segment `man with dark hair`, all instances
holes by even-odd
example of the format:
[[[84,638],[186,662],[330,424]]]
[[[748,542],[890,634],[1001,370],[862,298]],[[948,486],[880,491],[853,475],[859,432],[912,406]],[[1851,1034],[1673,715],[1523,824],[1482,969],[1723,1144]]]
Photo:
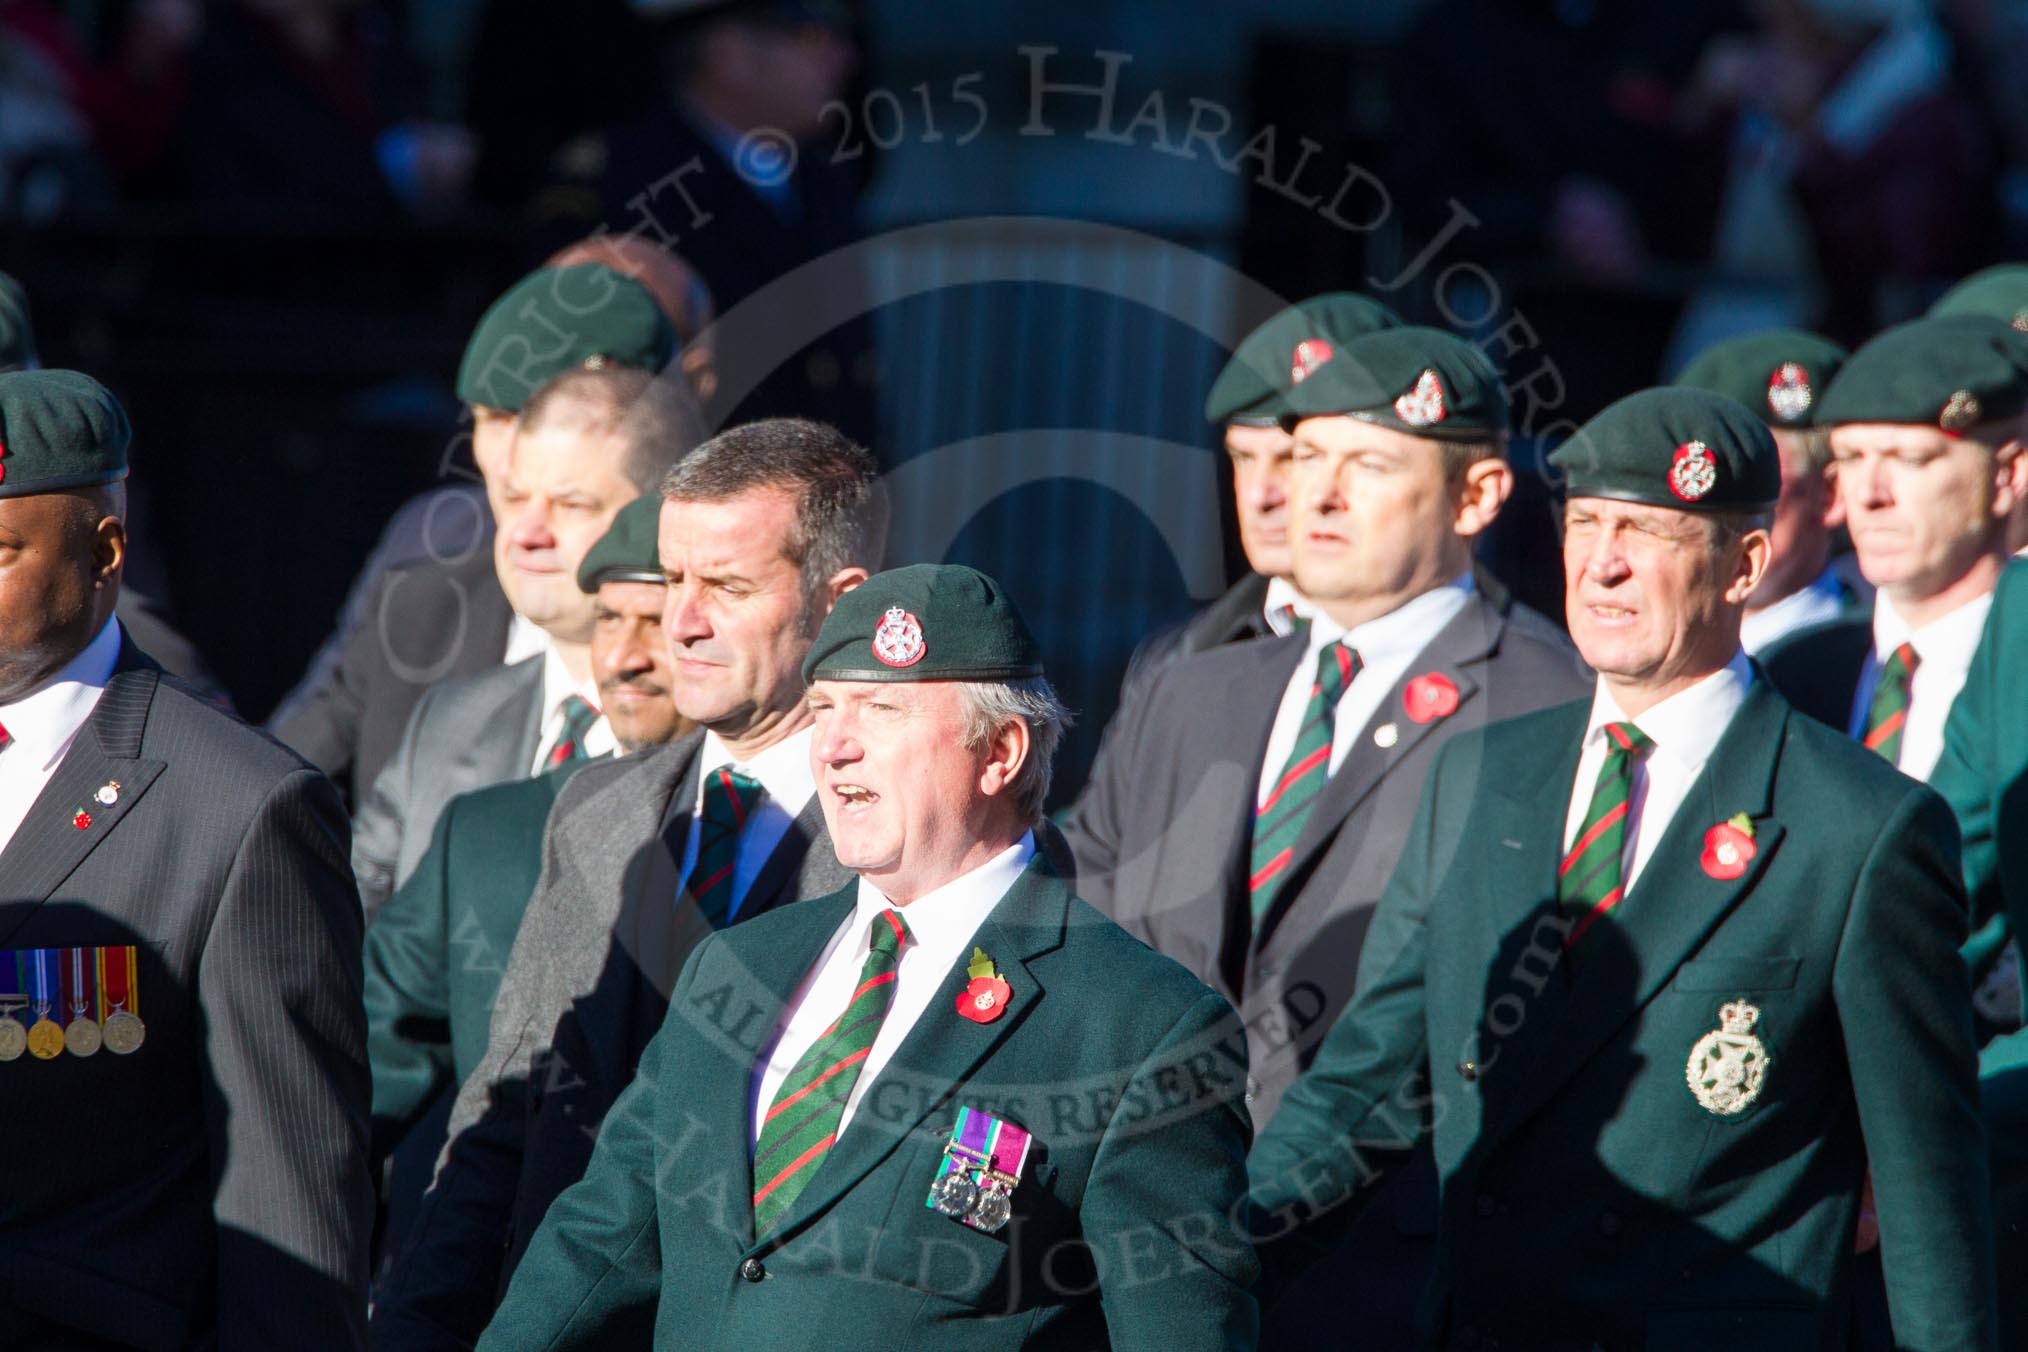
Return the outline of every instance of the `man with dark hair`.
[[[492,543],[497,575],[518,617],[545,635],[542,651],[518,663],[434,686],[416,705],[400,743],[355,811],[353,861],[369,920],[420,861],[443,805],[461,792],[528,775],[613,749],[589,666],[595,599],[577,586],[577,568],[625,504],[653,490],[671,465],[695,445],[700,431],[694,406],[680,378],[616,366],[564,372],[537,392],[522,413],[496,493],[503,527]]]
[[[114,619],[127,551],[123,493],[130,429],[124,410],[98,382],[72,371],[40,370],[0,375],[0,946],[0,1093],[10,1124],[34,1139],[0,1157],[0,1343],[23,1352],[119,1347],[363,1348],[371,1192],[366,1164],[367,1075],[360,1001],[360,916],[345,858],[344,813],[329,783],[300,759],[168,680]]]
[[[1251,1348],[1256,1335],[1252,1253],[1219,1233],[1242,1198],[1248,1126],[1237,1079],[1214,1049],[1244,1044],[1228,1002],[1080,902],[1039,855],[1042,762],[1064,720],[1031,633],[995,581],[961,565],[917,565],[879,575],[839,601],[801,665],[815,735],[810,749],[833,844],[856,883],[703,941],[687,966],[635,1083],[607,1119],[586,1177],[552,1207],[481,1346],[494,1352],[624,1345],[735,1349],[807,1345],[1193,1349]]]
[[[1965,975],[1956,951],[1966,929],[1949,812],[1935,794],[1790,707],[1740,651],[1740,618],[1770,555],[1766,519],[1780,492],[1778,453],[1764,424],[1734,401],[1699,389],[1649,390],[1612,404],[1551,457],[1566,476],[1564,563],[1570,632],[1599,679],[1592,698],[1465,733],[1441,752],[1373,921],[1367,949],[1383,954],[1249,1158],[1255,1231],[1275,1286],[1355,1217],[1378,1181],[1427,1138],[1443,1175],[1437,1271],[1422,1305],[1422,1340],[1446,1347],[1843,1347],[1854,1317],[1856,1227],[1870,1153],[1895,1346],[1920,1351],[1993,1348],[1992,1231]]]
[[[704,728],[657,752],[584,768],[564,787],[545,831],[543,873],[506,962],[483,1058],[461,1088],[444,1157],[406,1255],[397,1265],[374,1313],[377,1348],[460,1347],[477,1337],[551,1201],[582,1175],[601,1121],[630,1079],[687,956],[713,931],[782,905],[830,893],[843,882],[816,798],[800,664],[834,602],[875,569],[885,537],[884,502],[871,456],[830,427],[779,419],[729,429],[697,448],[666,477],[658,523],[659,559],[666,585],[662,635],[671,648],[675,707]]]

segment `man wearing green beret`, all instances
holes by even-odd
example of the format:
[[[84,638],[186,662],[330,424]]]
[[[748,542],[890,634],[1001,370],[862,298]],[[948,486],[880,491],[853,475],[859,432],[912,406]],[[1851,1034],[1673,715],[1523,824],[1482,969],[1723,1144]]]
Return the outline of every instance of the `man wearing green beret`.
[[[610,267],[582,264],[531,272],[489,307],[468,343],[457,377],[457,393],[471,415],[470,445],[480,484],[436,489],[410,521],[421,526],[423,550],[391,538],[369,560],[340,614],[336,630],[268,721],[274,735],[322,767],[358,806],[399,742],[408,717],[425,690],[440,680],[472,676],[540,654],[547,645],[540,627],[516,615],[511,578],[500,571],[491,550],[499,504],[490,497],[503,480],[521,412],[542,386],[571,371],[619,367],[661,373],[677,350],[677,335],[648,289]],[[415,531],[391,522],[390,530],[405,541]]]
[[[127,555],[124,485],[130,429],[124,410],[99,383],[74,371],[38,370],[0,375],[0,1077],[11,1122],[33,1125],[33,1143],[0,1158],[0,1226],[7,1278],[0,1286],[0,1341],[28,1352],[89,1347],[363,1348],[370,1201],[365,1132],[368,1084],[360,1001],[360,910],[345,859],[346,825],[337,794],[314,768],[164,676],[114,617]]]
[[[1725,394],[1757,414],[1769,426],[1781,458],[1782,485],[1771,528],[1771,557],[1765,577],[1750,598],[1742,627],[1742,645],[1749,655],[1760,653],[1795,632],[1839,619],[1857,609],[1858,600],[1831,562],[1831,535],[1845,517],[1829,475],[1830,456],[1827,433],[1813,424],[1813,411],[1849,354],[1830,339],[1799,331],[1779,330],[1725,340],[1704,351],[1683,370],[1675,384]]]
[[[1932,318],[1964,314],[1977,314],[1999,319],[2020,331],[2028,332],[2028,264],[2006,263],[1991,266],[1972,274],[1950,287],[1926,312]]]
[[[1702,390],[1644,391],[1610,406],[1551,457],[1566,476],[1564,563],[1570,632],[1599,679],[1593,698],[1464,734],[1441,753],[1367,942],[1388,951],[1257,1145],[1249,1164],[1263,1262],[1278,1279],[1356,1214],[1377,1180],[1422,1137],[1431,1137],[1444,1186],[1437,1275],[1424,1301],[1425,1334],[1445,1347],[1764,1347],[1841,1346],[1854,1314],[1854,1233],[1870,1154],[1896,1347],[1985,1349],[1994,1346],[1990,1208],[1962,965],[1965,907],[1944,803],[1847,739],[1796,713],[1742,654],[1738,627],[1770,554],[1767,523],[1781,484],[1777,450],[1764,424],[1736,402]]]
[[[920,565],[877,575],[838,601],[803,664],[815,726],[811,763],[837,855],[857,884],[706,939],[691,958],[636,1080],[606,1122],[585,1179],[552,1206],[480,1347],[489,1349],[603,1346],[617,1338],[707,1348],[774,1347],[820,1338],[836,1345],[1176,1348],[1251,1347],[1256,1333],[1252,1254],[1226,1217],[1243,1196],[1247,1123],[1234,1060],[1245,1039],[1227,1002],[1075,898],[1036,855],[1052,757],[1065,720],[1027,626],[994,580],[959,565]]]
[[[486,1045],[488,1023],[500,977],[540,870],[543,826],[565,780],[589,760],[572,758],[553,771],[460,795],[444,807],[420,864],[367,928],[364,960],[376,1160],[396,1151],[421,1165],[421,1174],[402,1189],[400,1163],[389,1191],[391,1207],[418,1200],[442,1141],[442,1117],[423,1125],[426,1113],[474,1069]],[[619,755],[669,744],[690,730],[671,699],[672,663],[660,629],[664,587],[655,543],[661,498],[651,493],[624,507],[578,569],[577,585],[595,600],[596,619],[590,646],[591,670]],[[392,1224],[383,1242],[390,1251],[398,1246],[398,1226]]]
[[[1502,509],[1513,479],[1504,457],[1507,409],[1499,376],[1472,345],[1438,330],[1396,327],[1310,353],[1310,367],[1284,398],[1294,424],[1289,523],[1295,580],[1318,609],[1304,633],[1224,648],[1164,669],[1145,699],[1120,717],[1066,829],[1081,895],[1234,1002],[1249,1026],[1248,1103],[1256,1128],[1264,1127],[1359,984],[1368,925],[1438,750],[1462,730],[1578,697],[1590,682],[1563,635],[1473,566],[1473,545]],[[1302,1295],[1357,1303],[1365,1332],[1384,1346],[1410,1339],[1413,1293],[1428,1270],[1435,1219],[1435,1181],[1425,1163],[1400,1182]],[[1305,1303],[1281,1322],[1299,1325],[1318,1314]]]

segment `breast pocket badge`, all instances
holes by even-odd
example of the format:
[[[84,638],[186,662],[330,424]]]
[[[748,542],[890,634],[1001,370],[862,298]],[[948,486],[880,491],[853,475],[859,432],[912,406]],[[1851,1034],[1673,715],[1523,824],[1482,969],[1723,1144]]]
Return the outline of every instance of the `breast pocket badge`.
[[[1765,1045],[1752,1033],[1761,1016],[1758,1007],[1742,999],[1724,1004],[1720,1010],[1721,1027],[1703,1036],[1693,1047],[1686,1068],[1687,1085],[1701,1107],[1718,1116],[1735,1116],[1756,1101],[1762,1091],[1771,1059]]]
[[[988,1234],[1002,1229],[1012,1216],[1012,1193],[1020,1181],[1032,1140],[1027,1130],[969,1107],[962,1107],[924,1205],[930,1209]]]

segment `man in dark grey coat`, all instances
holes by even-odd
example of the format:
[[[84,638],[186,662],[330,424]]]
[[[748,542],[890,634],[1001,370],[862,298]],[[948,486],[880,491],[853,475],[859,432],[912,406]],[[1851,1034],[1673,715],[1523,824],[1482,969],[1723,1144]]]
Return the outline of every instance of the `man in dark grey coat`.
[[[167,678],[113,618],[125,559],[126,415],[101,385],[72,371],[0,374],[0,1093],[14,1141],[0,1156],[0,1346],[19,1352],[112,1348],[363,1348],[370,1198],[359,910],[346,861],[345,817],[331,784],[301,760]]]
[[[686,457],[664,485],[658,549],[668,588],[662,630],[672,649],[675,706],[704,729],[656,752],[585,767],[565,785],[545,831],[543,875],[525,913],[500,985],[485,1056],[459,1092],[447,1148],[408,1249],[377,1301],[373,1333],[379,1349],[456,1348],[477,1338],[549,1204],[584,1173],[598,1128],[661,1022],[683,961],[713,931],[777,906],[832,894],[850,878],[832,853],[810,769],[810,718],[799,667],[833,601],[877,567],[885,521],[872,458],[828,426],[774,419],[729,430]]]

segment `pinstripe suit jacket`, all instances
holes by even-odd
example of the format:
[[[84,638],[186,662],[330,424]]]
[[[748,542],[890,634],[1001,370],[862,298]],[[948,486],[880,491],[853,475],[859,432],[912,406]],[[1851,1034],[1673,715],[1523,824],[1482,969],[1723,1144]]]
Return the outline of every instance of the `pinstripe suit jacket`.
[[[371,1192],[366,1162],[368,1090],[360,970],[361,920],[346,857],[346,821],[332,785],[295,756],[172,682],[128,641],[92,715],[0,858],[0,949],[136,946],[145,1043],[131,1054],[0,1062],[0,1098],[10,1130],[0,1157],[0,1344],[14,1352],[44,1348],[351,1348],[363,1346]],[[96,802],[96,791],[117,780],[116,803]],[[80,830],[72,815],[89,804],[91,823]]]

